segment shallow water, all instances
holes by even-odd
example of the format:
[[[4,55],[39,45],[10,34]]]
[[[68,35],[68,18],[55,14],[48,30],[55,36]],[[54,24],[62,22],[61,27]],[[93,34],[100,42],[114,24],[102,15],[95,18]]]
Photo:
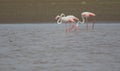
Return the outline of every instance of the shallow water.
[[[85,29],[85,25],[80,25],[80,29],[76,32],[72,32],[66,33],[65,30],[65,25],[51,24],[0,24],[0,71],[120,71],[120,24],[118,23],[113,23],[109,24],[103,23],[105,24],[98,23],[100,24],[95,24],[95,29],[93,30],[91,29],[91,25],[89,25],[89,29],[87,32]]]

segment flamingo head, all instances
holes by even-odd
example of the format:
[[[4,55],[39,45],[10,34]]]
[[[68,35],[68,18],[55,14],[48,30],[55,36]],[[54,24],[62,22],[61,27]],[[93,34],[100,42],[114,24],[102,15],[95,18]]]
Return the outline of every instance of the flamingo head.
[[[60,16],[62,17],[65,17],[65,14],[63,13],[62,12]]]
[[[89,17],[96,16],[94,13],[88,12],[83,12],[81,15],[84,17]]]
[[[58,20],[60,17],[58,14],[55,18],[55,20]]]

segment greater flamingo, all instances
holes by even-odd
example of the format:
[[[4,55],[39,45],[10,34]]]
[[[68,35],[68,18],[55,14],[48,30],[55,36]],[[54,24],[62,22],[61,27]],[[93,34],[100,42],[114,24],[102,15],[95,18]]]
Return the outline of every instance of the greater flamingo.
[[[80,22],[81,24],[86,22],[86,28],[88,31],[88,17],[95,16],[95,14],[90,12],[82,12],[81,14],[82,18],[82,22]],[[93,22],[92,29],[94,29],[94,24]]]
[[[57,15],[55,19],[56,19],[58,24],[65,23],[71,24],[70,25],[70,27],[66,27],[66,32],[67,32],[73,29],[73,27],[76,32],[78,30],[78,26],[79,20],[78,18],[72,15],[65,16],[65,14],[61,13],[61,15]]]

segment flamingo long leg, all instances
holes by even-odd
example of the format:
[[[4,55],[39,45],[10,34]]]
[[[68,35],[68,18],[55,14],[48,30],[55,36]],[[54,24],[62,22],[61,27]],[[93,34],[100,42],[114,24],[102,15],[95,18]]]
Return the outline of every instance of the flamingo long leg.
[[[66,29],[66,32],[70,31],[68,26]]]
[[[68,23],[69,27],[66,27],[66,32],[70,32],[71,31],[73,27],[72,23]],[[67,24],[66,23],[66,25],[67,25]]]
[[[74,24],[72,23],[70,23],[70,29],[71,31],[74,27]]]
[[[67,27],[67,23],[65,23],[66,25],[66,32],[70,31],[70,25],[68,23],[69,27]]]
[[[76,22],[75,21],[74,26],[76,32],[79,28],[78,27],[78,22]]]
[[[77,24],[72,23],[72,30],[74,27],[74,31],[77,31],[78,30],[78,26],[75,25]]]
[[[88,18],[86,16],[86,30],[88,30]]]
[[[69,23],[69,27],[66,28],[66,32],[68,32],[69,30],[69,32],[74,29],[76,30],[74,23]]]
[[[75,32],[76,31],[78,30],[78,26],[74,25]]]
[[[95,21],[93,21],[92,26],[92,30],[94,30],[94,27]]]

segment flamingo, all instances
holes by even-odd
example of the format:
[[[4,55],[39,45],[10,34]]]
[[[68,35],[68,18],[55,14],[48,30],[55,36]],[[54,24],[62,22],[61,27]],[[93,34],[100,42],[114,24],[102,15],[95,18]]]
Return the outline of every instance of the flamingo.
[[[95,15],[95,14],[91,12],[83,12],[81,13],[82,19],[82,23],[80,20],[81,25],[83,22],[84,24],[86,20],[86,28],[88,31],[88,17],[96,16]],[[94,24],[93,22],[92,29],[94,29]]]
[[[78,26],[79,20],[78,18],[72,15],[67,15],[66,17],[64,13],[61,13],[61,15],[57,15],[55,19],[56,19],[58,24],[65,23],[71,24],[70,25],[70,27],[66,27],[66,32],[67,32],[73,29],[73,27],[76,32],[78,30]]]

